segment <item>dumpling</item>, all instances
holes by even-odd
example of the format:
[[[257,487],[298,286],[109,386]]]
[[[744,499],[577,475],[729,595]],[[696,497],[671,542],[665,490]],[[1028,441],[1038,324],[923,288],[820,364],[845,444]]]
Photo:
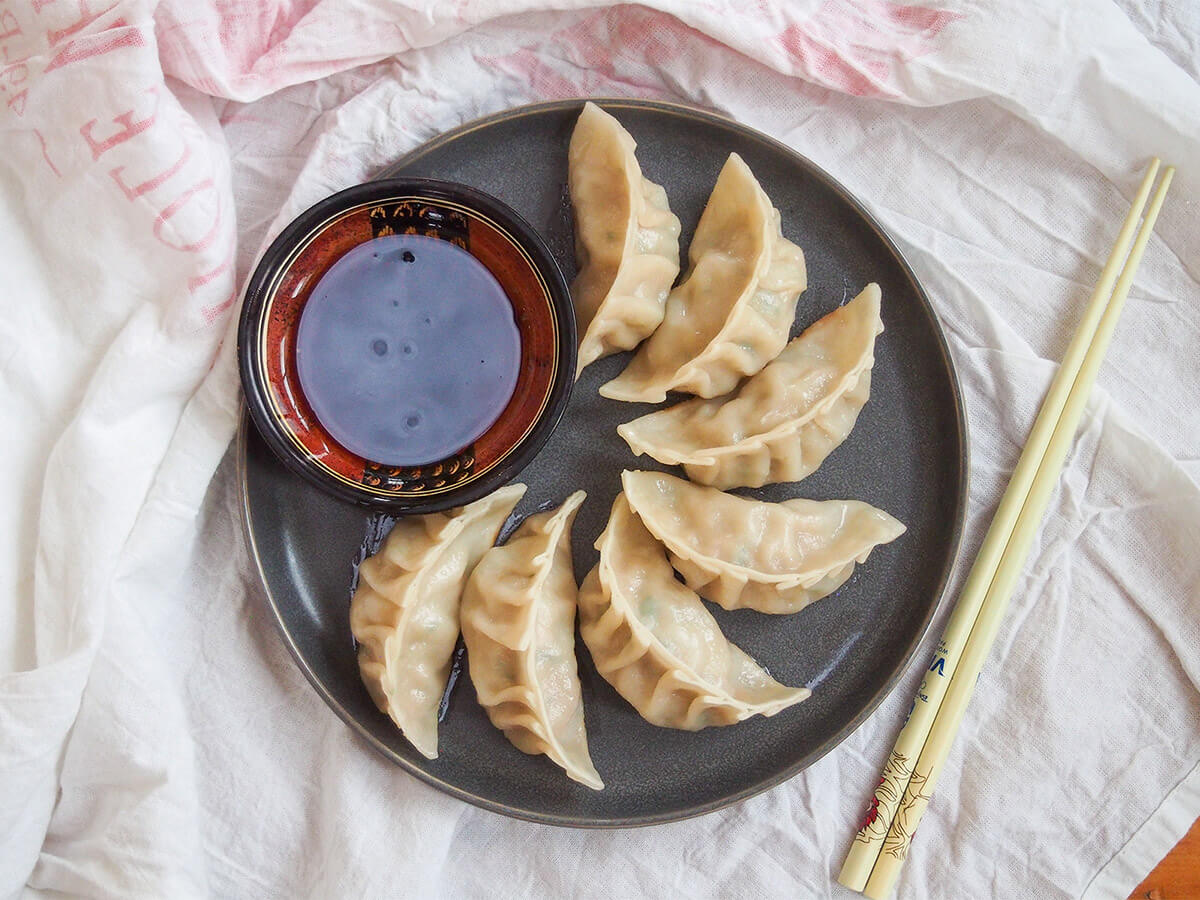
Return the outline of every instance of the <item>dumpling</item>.
[[[633,513],[623,493],[615,500],[608,524],[596,543],[601,559],[584,580],[579,596],[581,633],[598,671],[645,719],[655,725],[693,731],[710,726],[733,724],[757,714],[770,716],[809,697],[809,689],[782,686],[742,650],[728,641],[698,595],[675,579],[664,550]]]
[[[742,377],[758,372],[784,348],[794,319],[797,300],[807,283],[803,251],[781,234],[780,216],[744,161],[732,153],[721,171],[703,213],[689,249],[690,269],[683,282],[668,295],[664,321],[637,353],[621,375],[599,388],[602,396],[623,401],[655,403],[664,401],[667,391],[678,390],[709,398],[731,391]]]
[[[437,758],[437,714],[451,668],[451,658],[459,633],[459,610],[465,580],[486,550],[493,545],[503,524],[526,490],[525,485],[515,484],[500,489],[478,501],[448,512],[406,517],[396,523],[380,550],[360,565],[358,586],[351,600],[350,619],[352,633],[359,644],[358,657],[361,677],[379,709],[388,714],[416,749],[429,759]]]
[[[517,748],[528,754],[545,754],[576,781],[598,791],[604,786],[589,757],[574,644],[577,591],[571,561],[570,532],[575,515],[586,494],[579,490],[557,509],[530,516],[504,545],[488,549],[468,580],[462,603],[462,627],[470,673],[479,700],[491,720]]]
[[[865,562],[873,547],[899,538],[906,526],[887,513],[861,501],[793,499],[779,503],[757,501],[696,485],[662,472],[623,472],[622,483],[628,502],[650,533],[667,547],[672,564],[692,590],[727,609],[749,608],[766,613],[793,613],[838,589],[849,577],[856,563]]]
[[[663,320],[665,299],[679,271],[679,220],[669,209],[665,189],[643,177],[634,153],[637,143],[616,119],[588,101],[576,124],[568,149],[568,184],[575,215],[575,241],[579,272],[571,287],[580,336],[576,376],[589,364],[612,353],[633,348],[655,330]]]
[[[789,343],[776,360],[728,396],[707,400],[693,399],[620,425],[617,431],[637,456],[646,453],[664,464],[682,464],[691,480],[723,489],[799,480],[814,472],[827,456],[846,439],[869,396],[876,336],[883,331],[880,288],[873,282],[851,301],[818,321]]]

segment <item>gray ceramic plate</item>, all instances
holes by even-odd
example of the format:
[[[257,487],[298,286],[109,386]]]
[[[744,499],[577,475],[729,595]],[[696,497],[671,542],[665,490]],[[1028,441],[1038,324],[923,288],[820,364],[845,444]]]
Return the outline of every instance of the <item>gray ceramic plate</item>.
[[[872,395],[849,439],[807,480],[748,493],[772,500],[794,497],[862,499],[885,509],[909,526],[900,540],[876,550],[840,591],[796,616],[777,617],[712,608],[727,635],[787,684],[811,686],[812,699],[774,716],[692,734],[649,726],[596,674],[582,642],[578,644],[591,756],[607,787],[598,793],[573,783],[546,758],[523,755],[488,723],[465,673],[451,692],[440,729],[441,756],[432,762],[420,757],[372,702],[360,681],[347,617],[355,561],[387,525],[352,506],[329,498],[285,471],[251,427],[243,426],[241,453],[247,528],[273,613],[301,669],[335,711],[378,750],[420,778],[466,801],[509,815],[567,826],[626,826],[665,822],[715,810],[780,783],[822,756],[857,727],[893,686],[933,616],[955,554],[965,505],[966,433],[960,394],[945,341],[927,298],[893,243],[853,196],[806,159],[761,133],[707,112],[653,102],[617,101],[603,104],[633,133],[645,175],[664,186],[689,238],[723,161],[732,150],[744,157],[782,213],[783,231],[806,252],[810,286],[798,305],[797,333],[874,280],[882,286],[885,330],[877,345]],[[450,132],[406,156],[386,174],[430,176],[474,185],[510,204],[541,232],[570,280],[575,270],[566,177],[566,146],[581,103],[561,102],[512,110]],[[577,385],[566,415],[544,449],[519,477],[530,486],[518,514],[555,504],[580,487],[589,493],[574,528],[574,567],[580,580],[598,558],[592,544],[604,526],[623,469],[654,466],[647,458],[635,458],[614,432],[617,425],[651,408],[601,399],[596,388],[623,368],[627,354],[592,365]]]

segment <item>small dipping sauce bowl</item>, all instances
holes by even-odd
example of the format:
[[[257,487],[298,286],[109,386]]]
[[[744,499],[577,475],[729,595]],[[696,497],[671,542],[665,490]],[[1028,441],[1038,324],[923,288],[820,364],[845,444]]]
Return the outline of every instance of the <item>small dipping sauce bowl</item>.
[[[339,192],[309,208],[285,228],[263,255],[247,285],[238,331],[239,368],[250,417],[268,445],[287,468],[330,495],[397,515],[441,510],[476,500],[513,478],[541,449],[567,406],[576,363],[576,325],[567,283],[543,240],[516,212],[495,198],[463,185],[418,178],[399,178],[364,183]]]

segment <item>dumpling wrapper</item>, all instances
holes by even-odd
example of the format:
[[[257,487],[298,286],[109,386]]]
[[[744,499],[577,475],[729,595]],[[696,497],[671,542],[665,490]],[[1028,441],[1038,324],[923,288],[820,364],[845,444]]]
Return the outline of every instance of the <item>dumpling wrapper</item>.
[[[469,577],[463,599],[461,617],[470,675],[479,700],[491,720],[517,748],[528,754],[545,754],[574,780],[598,791],[604,786],[589,756],[575,652],[575,626],[577,590],[572,567],[570,533],[575,514],[587,495],[581,490],[571,495],[558,509],[529,516],[505,544],[488,550]]]
[[[571,287],[580,336],[576,377],[589,364],[612,353],[633,348],[653,332],[663,320],[665,300],[679,271],[679,219],[670,212],[665,189],[644,177],[635,156],[636,142],[614,117],[588,101],[576,123],[568,149],[568,184],[575,217],[575,242],[579,272]]]
[[[672,564],[692,590],[727,609],[750,608],[764,613],[783,614],[796,612],[838,589],[878,545],[892,541],[905,532],[905,526],[889,514],[862,501],[794,499],[775,504],[727,494],[713,488],[696,485],[665,473],[625,471],[622,475],[623,489],[630,505],[651,534],[666,546]]]
[[[763,369],[784,347],[793,324],[798,297],[806,287],[806,268],[802,249],[782,236],[779,214],[743,160],[736,153],[729,156],[712,191],[689,248],[690,271],[667,298],[664,321],[639,350],[622,374],[600,387],[602,397],[633,402],[662,403],[668,391],[682,391],[709,398],[730,392],[742,378]]]
[[[585,579],[579,594],[580,630],[598,671],[647,721],[660,726],[694,731],[710,726],[733,724],[757,714],[771,716],[810,697],[810,690],[781,685],[740,648],[728,641],[697,594],[676,580],[664,550],[633,513],[623,493],[617,496],[607,527],[596,543],[601,559]]]
[[[884,331],[880,313],[881,294],[878,285],[871,283],[855,298],[812,325],[790,343],[773,362],[731,394],[713,399],[687,401],[620,425],[617,431],[636,455],[647,454],[663,463],[683,465],[690,480],[723,489],[800,480],[813,472],[848,436],[869,396],[876,336]]]
[[[527,489],[524,484],[510,484],[469,505],[446,512],[400,518],[377,553],[363,561],[359,569],[359,582],[350,604],[351,631],[359,643],[358,656],[361,677],[379,709],[389,715],[413,746],[430,760],[438,757],[437,714],[450,672],[453,651],[458,638],[460,602],[466,579],[486,550],[493,545],[503,524]]]

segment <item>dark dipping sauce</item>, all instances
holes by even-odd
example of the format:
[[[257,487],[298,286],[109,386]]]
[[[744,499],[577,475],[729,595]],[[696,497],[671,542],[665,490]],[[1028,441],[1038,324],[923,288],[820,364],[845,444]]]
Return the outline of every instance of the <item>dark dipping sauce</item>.
[[[417,466],[445,459],[475,441],[498,419],[512,397],[518,378],[521,343],[510,300],[491,272],[468,252],[445,240],[414,235],[390,235],[369,240],[346,253],[320,278],[303,310],[297,334],[297,367],[301,389],[322,426],[343,446],[366,459],[391,466]]]

